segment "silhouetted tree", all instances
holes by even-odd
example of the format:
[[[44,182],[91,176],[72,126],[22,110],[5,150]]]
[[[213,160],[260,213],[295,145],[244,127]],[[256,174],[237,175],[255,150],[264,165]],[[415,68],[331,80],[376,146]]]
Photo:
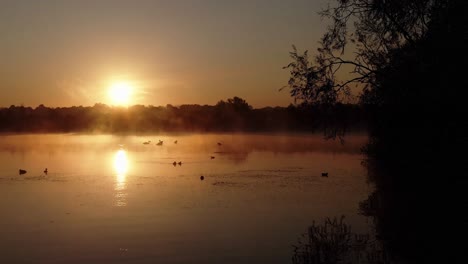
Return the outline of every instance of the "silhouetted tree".
[[[332,21],[331,25],[323,36],[314,59],[310,60],[307,51],[300,54],[294,46],[290,54],[293,61],[285,67],[291,72],[288,87],[292,96],[299,101],[327,107],[336,104],[349,94],[351,86],[356,85],[364,90],[360,97],[360,103],[370,111],[370,141],[365,150],[369,159],[367,163],[377,187],[377,193],[371,197],[379,207],[371,210],[374,214],[380,234],[392,247],[393,251],[414,261],[432,260],[434,253],[442,253],[433,241],[443,239],[434,237],[430,227],[445,226],[444,241],[455,241],[447,235],[465,230],[466,219],[457,213],[463,206],[460,195],[467,186],[467,179],[458,172],[463,170],[463,154],[467,146],[468,111],[465,105],[468,84],[464,67],[460,67],[457,61],[466,61],[466,49],[468,45],[467,1],[457,0],[337,0],[320,14]],[[451,242],[452,254],[447,258],[453,258],[460,253],[456,244]],[[427,211],[444,211],[440,216],[427,217]],[[448,194],[434,196],[434,191],[451,190]],[[446,223],[442,217],[452,215],[452,223]]]
[[[447,12],[454,1],[442,0],[386,0],[338,0],[335,7],[329,7],[320,13],[323,17],[330,18],[333,22],[322,38],[313,62],[309,62],[308,53],[299,54],[295,46],[290,54],[293,61],[286,68],[290,69],[291,75],[288,85],[292,96],[299,100],[327,104],[336,102],[340,95],[348,93],[351,84],[362,84],[366,94],[379,89],[382,85],[379,79],[382,69],[391,64],[392,58],[396,52],[406,47],[414,47],[422,40],[428,37],[433,27],[437,27],[441,25],[432,25],[440,20],[441,13]],[[338,79],[336,75],[344,70],[352,70],[348,73],[349,78]],[[352,49],[354,56],[345,56],[345,49]],[[374,98],[371,103],[378,103],[380,99]]]

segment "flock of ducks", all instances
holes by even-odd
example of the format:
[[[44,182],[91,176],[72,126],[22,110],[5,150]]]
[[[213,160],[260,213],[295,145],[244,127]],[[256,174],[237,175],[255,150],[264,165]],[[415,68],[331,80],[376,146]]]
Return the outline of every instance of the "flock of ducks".
[[[177,162],[175,161],[172,163],[174,167],[178,165],[181,166],[182,164],[182,162],[181,161]],[[23,169],[19,169],[19,175],[22,175],[27,173],[27,171]],[[323,177],[328,177],[328,172],[322,172],[321,175]],[[160,141],[155,145],[161,146],[163,145],[163,141],[162,140],[158,140]],[[147,145],[151,144],[151,141],[149,140],[142,143],[145,145]],[[46,175],[48,174],[48,170],[46,167],[44,171],[45,176]],[[204,180],[204,175],[200,176],[200,180]],[[217,144],[218,146],[222,146],[222,143],[218,142]],[[179,142],[176,140],[175,139],[174,144],[176,144]],[[215,157],[214,156],[210,156],[211,159],[215,159]]]
[[[163,145],[163,141],[161,140],[160,139],[158,143],[156,143],[156,145],[161,146]],[[151,140],[149,140],[142,143],[145,145],[147,145],[151,144]],[[178,142],[178,140],[176,140],[175,139],[174,144],[177,144]],[[222,143],[218,143],[219,147],[221,144]]]
[[[175,168],[177,165],[182,166],[182,162],[180,160],[179,162],[175,161],[172,164]],[[163,145],[163,141],[161,140],[159,140],[158,143],[156,143],[157,146],[161,146]],[[142,143],[145,145],[147,145],[151,144],[151,140],[149,140]],[[202,174],[199,179],[203,181],[205,177]],[[221,142],[217,142],[218,147],[219,146],[222,146],[222,144]],[[176,140],[175,139],[174,144],[177,144],[178,142],[178,140]],[[215,159],[215,156],[210,156],[211,159]]]
[[[19,169],[19,175],[22,175],[27,173],[27,170],[21,169]],[[43,171],[46,176],[48,174],[48,170],[46,167],[44,171]]]
[[[172,163],[174,167],[178,165],[181,166],[182,164],[182,162],[181,161],[177,162],[175,161]],[[328,177],[328,172],[322,172],[321,175],[323,177]],[[162,140],[158,140],[160,141],[155,145],[161,146],[163,145],[163,141]],[[142,143],[146,145],[151,143],[151,141],[147,141]],[[221,142],[217,142],[218,147],[219,146],[222,146],[222,144]],[[200,176],[200,180],[204,180],[204,175]],[[210,156],[211,159],[215,159],[215,156]],[[174,144],[176,144],[179,142],[176,140],[175,139]]]

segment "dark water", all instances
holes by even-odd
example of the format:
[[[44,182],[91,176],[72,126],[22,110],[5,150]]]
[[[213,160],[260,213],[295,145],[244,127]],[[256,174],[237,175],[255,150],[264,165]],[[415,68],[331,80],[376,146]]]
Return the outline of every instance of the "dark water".
[[[371,233],[370,220],[359,214],[359,202],[365,200],[374,189],[366,182],[366,170],[361,164],[360,147],[367,141],[365,136],[349,136],[344,146],[332,141],[324,141],[320,135],[215,135],[192,134],[188,135],[124,136],[90,135],[13,135],[0,137],[0,263],[276,263],[291,263],[292,245],[314,220],[320,221],[326,217],[346,215],[346,220],[357,233]],[[27,170],[26,174],[18,175],[19,168]],[[156,146],[157,140],[163,140],[163,146]],[[329,177],[322,177],[321,172],[328,172]],[[151,144],[142,144],[151,139]],[[174,161],[183,163],[173,165]],[[47,176],[43,171],[48,168]]]

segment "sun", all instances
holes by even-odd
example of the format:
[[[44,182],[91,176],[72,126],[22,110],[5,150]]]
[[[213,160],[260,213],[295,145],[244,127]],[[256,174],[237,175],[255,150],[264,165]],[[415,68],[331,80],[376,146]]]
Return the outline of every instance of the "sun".
[[[112,103],[113,104],[117,106],[128,106],[133,88],[129,83],[120,81],[119,82],[115,82],[110,85],[109,90],[109,96]]]

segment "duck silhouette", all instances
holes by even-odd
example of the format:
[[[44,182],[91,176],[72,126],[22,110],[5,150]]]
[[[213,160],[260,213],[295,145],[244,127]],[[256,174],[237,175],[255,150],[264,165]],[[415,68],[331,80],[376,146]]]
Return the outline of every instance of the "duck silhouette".
[[[321,176],[324,177],[328,177],[328,172],[322,172]]]
[[[19,170],[19,175],[25,174],[28,172],[26,170],[20,169]]]
[[[48,172],[48,170],[49,169],[45,168],[44,172],[47,176]]]

